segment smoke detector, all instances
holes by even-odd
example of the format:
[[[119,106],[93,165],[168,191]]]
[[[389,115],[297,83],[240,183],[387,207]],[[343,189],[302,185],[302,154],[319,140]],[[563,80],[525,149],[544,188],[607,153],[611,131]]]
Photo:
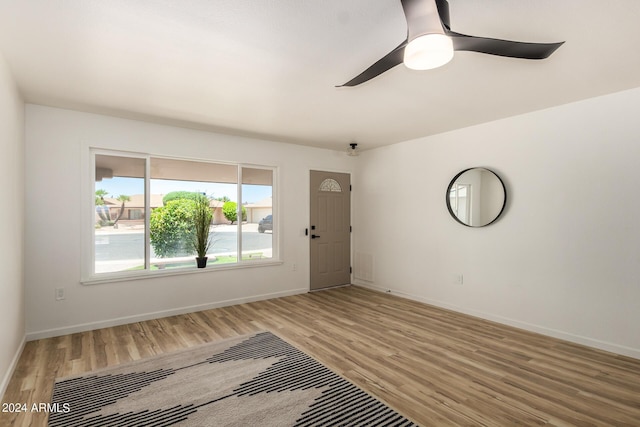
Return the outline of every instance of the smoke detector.
[[[347,154],[350,156],[357,156],[359,155],[359,151],[357,147],[358,144],[354,142],[353,142],[349,144],[349,149],[348,147]]]

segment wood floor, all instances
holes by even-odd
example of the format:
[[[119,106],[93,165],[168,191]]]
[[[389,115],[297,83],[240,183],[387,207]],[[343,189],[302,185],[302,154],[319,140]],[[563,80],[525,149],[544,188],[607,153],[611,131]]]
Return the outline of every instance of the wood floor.
[[[211,310],[59,337],[28,342],[4,398],[5,402],[31,403],[49,402],[54,378],[88,371],[250,332],[268,330],[286,340],[421,425],[591,425],[640,426],[640,360],[619,356],[504,326],[358,287],[346,287],[331,290]],[[45,426],[47,418],[46,413],[0,413],[0,426]]]

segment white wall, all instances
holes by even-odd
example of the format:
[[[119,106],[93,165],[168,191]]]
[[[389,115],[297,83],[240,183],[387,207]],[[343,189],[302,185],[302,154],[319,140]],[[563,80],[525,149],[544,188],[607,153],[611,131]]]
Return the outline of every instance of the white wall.
[[[359,279],[359,283],[474,315],[640,358],[640,175],[639,171],[640,153],[640,88],[364,152],[358,157],[354,185],[354,259],[374,259],[370,282]],[[458,224],[450,217],[445,204],[446,187],[453,176],[461,170],[478,165],[496,171],[507,185],[508,201],[503,217],[489,227],[472,229]],[[398,214],[393,222],[378,214],[380,200],[387,200]],[[463,285],[455,284],[458,275],[463,274]]]
[[[26,268],[25,276],[27,309],[26,327],[29,339],[56,335],[233,303],[309,291],[309,244],[303,230],[308,227],[309,209],[308,190],[309,170],[316,169],[349,172],[354,160],[339,152],[224,135],[27,104],[26,113],[26,251],[35,264]],[[80,285],[83,233],[81,222],[83,179],[87,180],[89,167],[87,163],[89,146],[173,156],[270,165],[279,167],[279,185],[283,264],[265,267],[217,271],[209,270],[195,274],[94,285]],[[67,299],[55,302],[54,289],[64,287]]]
[[[0,198],[2,204],[0,211],[0,269],[2,273],[0,284],[0,397],[3,395],[24,342],[25,330],[23,259],[24,215],[24,105],[4,58],[0,55]]]

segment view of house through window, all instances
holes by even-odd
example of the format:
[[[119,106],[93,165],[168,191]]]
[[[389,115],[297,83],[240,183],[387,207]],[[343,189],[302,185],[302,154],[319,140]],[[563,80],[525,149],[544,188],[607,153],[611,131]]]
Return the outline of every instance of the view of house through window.
[[[195,269],[195,250],[193,246],[195,201],[204,197],[208,202],[213,215],[209,230],[208,267],[273,258],[273,168],[243,167],[239,165],[143,156],[128,156],[105,154],[95,152],[95,175],[94,274],[132,272],[140,270]],[[145,196],[145,187],[149,193]]]

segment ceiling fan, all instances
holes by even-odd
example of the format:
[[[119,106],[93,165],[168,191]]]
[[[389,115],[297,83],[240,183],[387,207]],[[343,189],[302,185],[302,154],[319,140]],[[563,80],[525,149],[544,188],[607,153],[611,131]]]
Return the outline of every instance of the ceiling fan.
[[[564,43],[531,43],[472,36],[462,34],[452,31],[450,26],[449,5],[447,0],[401,0],[408,27],[408,35],[406,40],[388,54],[351,80],[337,87],[350,86],[356,86],[373,78],[404,62],[408,68],[419,70],[431,69],[444,65],[452,59],[454,51],[471,51],[508,57],[528,59],[543,59],[549,56]]]

